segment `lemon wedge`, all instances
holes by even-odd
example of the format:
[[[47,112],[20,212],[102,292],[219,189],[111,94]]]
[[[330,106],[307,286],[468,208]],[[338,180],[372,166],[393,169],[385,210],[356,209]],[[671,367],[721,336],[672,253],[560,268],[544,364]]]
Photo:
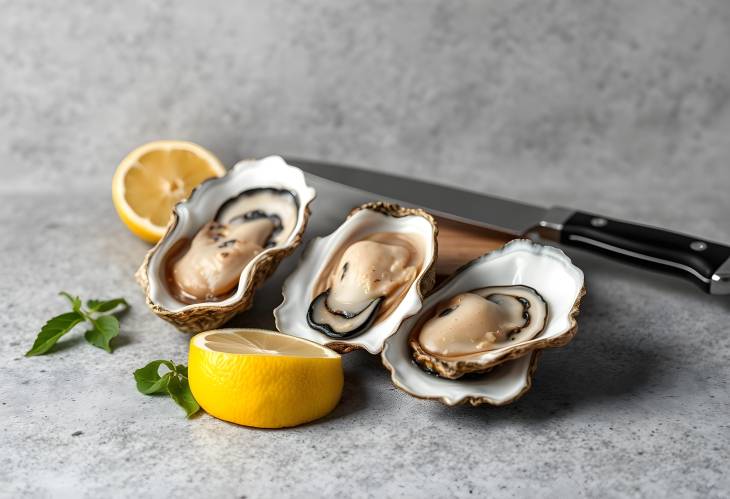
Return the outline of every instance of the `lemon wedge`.
[[[112,199],[118,214],[129,230],[139,237],[154,244],[163,236],[171,216],[174,205],[189,196],[193,189],[206,179],[225,175],[225,169],[219,160],[211,153],[197,144],[181,141],[156,141],[142,145],[127,155],[117,167],[112,182]]]
[[[279,333],[255,329],[221,329],[201,333],[191,338],[188,371],[190,388],[196,400],[205,411],[217,418],[242,425],[264,428],[291,427],[323,417],[333,410],[341,397],[344,379],[340,354],[310,341]]]

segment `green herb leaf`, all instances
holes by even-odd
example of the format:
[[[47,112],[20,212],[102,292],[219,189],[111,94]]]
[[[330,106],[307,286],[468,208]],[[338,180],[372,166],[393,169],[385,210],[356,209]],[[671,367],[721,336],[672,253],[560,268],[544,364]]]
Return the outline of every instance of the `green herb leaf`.
[[[138,391],[148,395],[156,393],[165,392],[170,378],[172,377],[174,369],[174,365],[171,361],[161,360],[156,360],[149,363],[145,366],[135,371],[134,376]],[[159,373],[159,367],[163,364],[171,370],[162,377]]]
[[[175,366],[174,371],[182,376],[186,377],[187,379],[188,375],[188,370],[187,366],[179,364]]]
[[[25,355],[28,356],[35,356],[47,353],[56,343],[61,337],[67,333],[84,320],[83,314],[74,311],[59,315],[51,319],[43,326],[36,339],[32,347]]]
[[[91,344],[105,350],[110,353],[112,352],[111,346],[110,344],[111,340],[119,334],[119,323],[116,317],[110,315],[106,315],[90,321],[94,327],[85,333],[85,339]]]
[[[189,382],[187,376],[187,366],[173,363],[172,361],[162,360],[155,360],[134,372],[134,376],[137,386],[138,391],[144,394],[150,395],[158,393],[166,393],[180,406],[185,410],[187,417],[190,417],[200,410],[200,406],[195,399],[189,387]],[[170,370],[160,377],[159,370],[161,365],[165,366]]]
[[[116,298],[109,300],[95,300],[93,299],[86,302],[87,309],[91,312],[97,312],[102,313],[111,311],[120,306],[126,308],[129,306],[124,298]]]
[[[126,310],[129,306],[124,298],[117,298],[109,300],[97,300],[91,299],[86,302],[87,308],[82,308],[82,301],[79,296],[74,296],[63,290],[59,294],[68,300],[74,311],[52,318],[46,323],[38,334],[32,348],[27,352],[26,356],[42,355],[48,352],[63,335],[67,333],[79,323],[86,321],[91,325],[91,329],[85,332],[86,341],[111,353],[111,340],[119,334],[120,328],[118,319],[112,315],[98,315],[107,312],[114,313],[118,307],[123,306]],[[174,370],[173,365],[169,369]]]
[[[81,299],[77,296],[73,296],[68,293],[69,292],[61,291],[58,295],[65,297],[71,304],[74,311],[79,312],[81,307]]]
[[[167,391],[175,402],[184,409],[188,418],[197,413],[201,408],[193,396],[189,386],[188,378],[183,376],[174,376],[171,377],[167,387]]]

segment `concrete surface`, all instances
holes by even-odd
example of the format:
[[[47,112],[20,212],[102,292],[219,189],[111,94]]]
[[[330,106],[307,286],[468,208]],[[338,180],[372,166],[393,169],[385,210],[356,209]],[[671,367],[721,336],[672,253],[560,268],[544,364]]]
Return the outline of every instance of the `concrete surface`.
[[[137,144],[160,137],[186,138],[208,146],[229,164],[242,157],[282,153],[362,164],[539,202],[570,205],[730,242],[730,3],[722,0],[699,2],[571,1],[234,2],[0,2],[0,254],[3,340],[0,344],[0,497],[302,497],[321,496],[728,497],[730,299],[706,297],[689,285],[571,251],[588,276],[588,292],[574,343],[543,355],[532,391],[506,408],[452,408],[411,398],[392,387],[377,358],[355,353],[346,357],[346,391],[340,407],[326,420],[288,431],[262,431],[236,427],[203,415],[189,422],[169,400],[138,395],[130,373],[153,358],[186,359],[187,339],[148,311],[132,276],[147,249],[119,224],[110,202],[109,181],[119,159]],[[55,353],[41,358],[22,358],[45,319],[63,310],[61,288],[86,296],[126,296],[132,304],[113,356],[85,344],[78,334],[63,341]],[[239,325],[269,325],[286,265],[265,288],[254,310],[234,320]],[[332,210],[321,198],[315,209]]]

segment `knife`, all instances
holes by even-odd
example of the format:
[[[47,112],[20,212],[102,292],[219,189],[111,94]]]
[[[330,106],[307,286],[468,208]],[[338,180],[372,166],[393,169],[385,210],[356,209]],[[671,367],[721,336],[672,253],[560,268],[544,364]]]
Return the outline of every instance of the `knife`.
[[[730,294],[730,246],[650,226],[618,220],[600,215],[558,206],[548,208],[399,176],[376,172],[350,166],[286,157],[286,161],[309,174],[331,181],[344,184],[407,204],[424,208],[436,215],[462,223],[507,233],[514,236],[535,237],[611,257],[623,262],[681,277],[698,285],[706,292],[715,295]]]

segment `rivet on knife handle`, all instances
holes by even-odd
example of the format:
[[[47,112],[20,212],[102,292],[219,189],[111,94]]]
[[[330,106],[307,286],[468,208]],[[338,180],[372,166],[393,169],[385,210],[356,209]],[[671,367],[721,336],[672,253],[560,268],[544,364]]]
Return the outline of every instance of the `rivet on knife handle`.
[[[562,244],[582,248],[648,269],[655,270],[685,278],[699,285],[702,289],[711,294],[730,294],[730,247],[721,244],[682,234],[649,226],[626,222],[584,212],[576,212],[560,208],[554,208],[548,212],[540,226],[540,234],[547,239],[558,240]]]

